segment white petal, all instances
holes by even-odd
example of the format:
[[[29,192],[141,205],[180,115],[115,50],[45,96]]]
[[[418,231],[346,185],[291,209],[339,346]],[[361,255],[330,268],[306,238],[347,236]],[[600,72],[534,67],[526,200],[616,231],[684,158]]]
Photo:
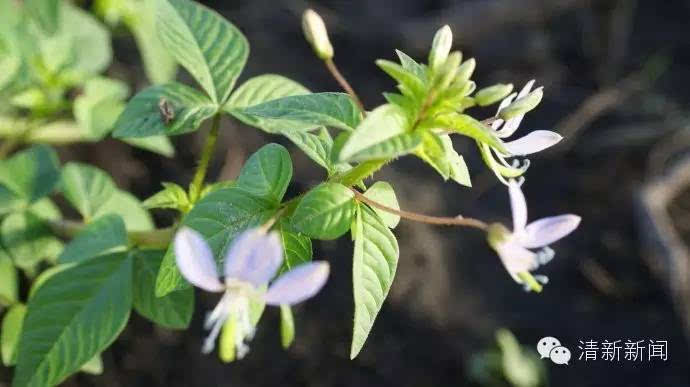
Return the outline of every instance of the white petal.
[[[516,99],[519,99],[524,97],[528,94],[529,94],[535,82],[535,80],[533,79],[529,81],[528,81],[518,94]]]
[[[515,156],[520,155],[527,155],[535,153],[550,147],[561,141],[562,136],[554,132],[542,130],[536,130],[523,137],[516,140],[504,143],[505,147],[511,155]]]
[[[324,286],[329,274],[329,263],[320,261],[300,265],[279,277],[269,288],[264,297],[267,304],[272,305],[292,305],[303,301],[315,295]]]
[[[516,98],[517,94],[518,93],[511,93],[511,94],[504,98],[501,102],[497,110],[496,116],[498,116],[502,109],[503,109],[512,103],[512,101]]]
[[[492,121],[491,123],[491,127],[497,134],[499,130],[499,129],[504,122],[504,120],[499,118],[497,118]]]
[[[177,266],[184,278],[192,284],[207,291],[214,292],[218,292],[224,290],[224,286],[219,279],[216,264],[214,260],[212,252],[207,244],[199,233],[189,228],[185,227],[176,233],[174,240],[174,249]]]
[[[520,115],[509,119],[505,122],[500,130],[496,133],[498,137],[503,138],[509,137],[518,129],[521,122],[525,115]]]
[[[521,234],[527,222],[527,209],[526,200],[520,186],[520,183],[514,179],[511,179],[508,183],[513,222],[513,232],[516,234]]]
[[[527,248],[536,248],[548,245],[564,237],[569,234],[577,228],[581,220],[579,216],[571,214],[557,216],[544,218],[535,221],[526,226],[524,234],[520,237],[520,244]]]
[[[277,232],[266,233],[257,228],[253,228],[243,232],[235,238],[226,255],[225,260],[225,270],[226,281],[234,279],[251,283],[257,288],[269,282],[271,278],[275,275],[283,260],[281,243]]]
[[[522,281],[518,276],[519,273],[524,272],[529,272],[536,269],[538,267],[537,256],[535,253],[524,248],[513,239],[509,239],[509,240],[500,244],[495,248],[504,266],[513,279],[518,283],[522,283]]]

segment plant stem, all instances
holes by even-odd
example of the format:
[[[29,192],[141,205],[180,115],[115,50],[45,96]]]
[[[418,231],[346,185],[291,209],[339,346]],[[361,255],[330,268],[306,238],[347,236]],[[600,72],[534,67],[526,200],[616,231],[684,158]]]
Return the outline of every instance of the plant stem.
[[[380,159],[378,160],[373,160],[362,162],[351,169],[341,174],[334,175],[329,181],[340,183],[348,187],[352,186],[365,179],[370,176],[392,160],[393,159]]]
[[[198,200],[203,188],[203,186],[207,171],[210,161],[213,155],[219,132],[221,114],[217,113],[213,118],[212,125],[205,142],[199,162],[194,176],[189,188],[190,202],[194,203]]]
[[[399,210],[386,206],[367,197],[354,189],[351,189],[357,199],[358,200],[371,206],[379,209],[399,216],[406,219],[418,222],[437,225],[462,226],[471,227],[486,231],[488,227],[487,224],[480,220],[472,218],[465,218],[461,216],[451,217],[439,217],[426,215],[407,211]]]
[[[156,229],[145,231],[134,231],[128,232],[128,240],[131,245],[140,247],[157,248],[166,248],[172,239],[175,230],[174,227],[168,227],[166,228]],[[73,238],[83,230],[87,226],[84,223],[71,220],[50,221],[50,227],[55,234],[64,238]]]
[[[342,88],[346,91],[359,107],[362,112],[365,112],[364,106],[356,93],[349,83],[340,72],[332,59],[326,59],[324,61],[327,68]]]

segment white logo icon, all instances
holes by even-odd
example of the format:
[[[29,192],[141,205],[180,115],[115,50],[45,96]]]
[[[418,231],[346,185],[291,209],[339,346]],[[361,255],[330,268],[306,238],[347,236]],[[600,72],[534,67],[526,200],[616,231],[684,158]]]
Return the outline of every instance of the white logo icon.
[[[542,359],[547,358],[551,359],[555,364],[564,365],[562,364],[568,365],[568,363],[571,358],[571,353],[569,349],[561,345],[560,341],[554,337],[545,337],[538,341],[537,350],[540,355]]]

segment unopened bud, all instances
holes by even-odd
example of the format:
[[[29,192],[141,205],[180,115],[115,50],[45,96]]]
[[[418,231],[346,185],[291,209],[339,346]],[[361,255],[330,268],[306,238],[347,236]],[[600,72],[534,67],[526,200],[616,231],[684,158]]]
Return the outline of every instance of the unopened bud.
[[[477,92],[474,97],[476,101],[479,106],[487,106],[495,103],[501,100],[507,96],[513,89],[513,84],[497,84],[482,89]]]
[[[449,86],[456,76],[461,59],[461,55],[459,51],[455,51],[448,56],[444,64],[440,68],[438,72],[438,82],[437,84],[440,89],[444,89]]]
[[[528,94],[524,97],[517,100],[512,103],[505,108],[501,110],[499,114],[500,118],[507,120],[514,117],[523,115],[535,108],[540,102],[543,96],[543,88],[541,87],[534,90]]]
[[[457,80],[462,81],[469,80],[472,75],[474,71],[476,66],[476,62],[474,58],[471,58],[466,61],[462,63],[458,69],[457,76]]]
[[[437,31],[434,37],[429,55],[428,64],[431,70],[436,71],[445,63],[451,49],[453,37],[452,32],[449,26],[445,25]]]
[[[311,45],[314,51],[319,58],[323,60],[331,59],[334,55],[334,51],[329,39],[327,30],[323,20],[316,12],[311,9],[308,9],[303,13],[302,22],[303,31],[306,39]]]

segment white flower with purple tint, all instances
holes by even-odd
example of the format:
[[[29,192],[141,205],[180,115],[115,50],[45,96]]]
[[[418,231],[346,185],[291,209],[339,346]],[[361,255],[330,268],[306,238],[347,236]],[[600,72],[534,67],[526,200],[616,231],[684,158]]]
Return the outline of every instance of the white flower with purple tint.
[[[558,133],[544,130],[535,130],[520,138],[502,143],[507,153],[500,152],[486,144],[480,144],[483,157],[489,166],[503,183],[507,183],[506,178],[513,178],[522,175],[529,166],[529,160],[525,159],[521,161],[515,159],[511,164],[505,159],[509,157],[524,156],[536,153],[557,144],[563,138]],[[513,93],[504,99],[498,107],[495,120],[491,122],[491,128],[496,136],[501,139],[509,137],[517,131],[525,113],[518,114],[506,120],[498,118],[502,111],[518,101],[529,99],[535,100],[534,107],[541,99],[542,87],[532,90],[535,80],[530,80],[519,93]]]
[[[554,251],[547,246],[568,235],[578,227],[581,219],[578,215],[568,214],[543,218],[527,224],[527,210],[526,201],[519,183],[512,178],[508,183],[513,221],[513,228],[512,232],[500,224],[494,224],[489,227],[488,236],[489,243],[498,254],[504,266],[513,279],[518,283],[525,285],[526,289],[541,291],[541,285],[548,283],[548,277],[541,275],[531,276],[530,272],[547,263],[554,257]],[[538,252],[530,251],[539,248]]]
[[[277,232],[267,233],[257,228],[247,230],[236,237],[229,248],[224,261],[224,280],[220,279],[211,249],[199,233],[189,228],[182,228],[174,237],[174,249],[177,266],[185,279],[195,286],[210,292],[222,292],[223,296],[216,307],[207,316],[204,328],[211,331],[202,348],[202,353],[210,353],[215,348],[215,342],[222,327],[229,317],[236,320],[235,341],[237,358],[242,358],[249,350],[245,342],[252,339],[254,332],[254,327],[250,320],[250,300],[261,300],[267,304],[275,306],[296,304],[313,296],[324,286],[329,274],[329,263],[321,261],[303,264],[278,277],[264,292],[265,287],[278,271],[283,261],[282,246]]]

